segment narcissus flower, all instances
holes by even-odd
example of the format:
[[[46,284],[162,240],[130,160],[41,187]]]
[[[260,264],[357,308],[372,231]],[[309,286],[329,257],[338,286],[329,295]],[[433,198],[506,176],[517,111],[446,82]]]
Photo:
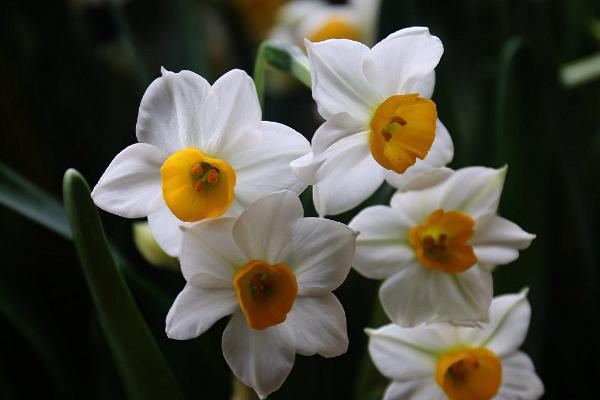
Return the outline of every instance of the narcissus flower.
[[[380,0],[350,0],[347,4],[333,5],[324,1],[299,0],[290,2],[281,7],[279,11],[276,24],[271,34],[273,38],[287,41],[302,46],[305,38],[312,42],[317,42],[329,39],[351,39],[367,44],[373,44],[376,34],[375,30]]]
[[[384,400],[486,400],[490,399],[505,400],[537,400],[544,394],[543,384],[536,374],[530,358],[518,350],[525,338],[528,329],[531,310],[524,293],[496,297],[490,307],[490,322],[481,328],[459,327],[446,323],[437,323],[409,329],[392,324],[374,330],[368,329],[370,355],[378,369],[387,377],[393,380],[385,392]]]
[[[357,271],[370,278],[385,280],[379,291],[382,306],[392,321],[405,327],[437,321],[450,321],[462,324],[487,321],[493,291],[491,270],[497,265],[506,264],[518,258],[518,250],[527,248],[535,236],[524,231],[515,224],[496,215],[507,168],[495,169],[480,167],[470,167],[455,171],[432,187],[396,193],[391,200],[391,206],[377,206],[365,208],[348,225],[360,233],[353,265]]]
[[[237,218],[225,217],[203,221],[185,230],[180,260],[182,271],[187,283],[169,311],[166,322],[166,333],[172,339],[189,339],[200,335],[222,317],[233,314],[223,334],[222,345],[224,357],[234,373],[242,382],[251,387],[263,398],[280,387],[293,366],[295,354],[310,355],[319,354],[325,357],[335,357],[347,351],[348,342],[344,309],[331,292],[342,283],[348,274],[354,251],[356,233],[345,225],[334,221],[316,218],[303,218],[302,206],[296,194],[286,191],[267,196],[253,204]]]
[[[190,71],[174,73],[162,69],[163,76],[151,83],[141,101],[136,129],[138,143],[128,147],[115,157],[92,192],[93,199],[97,206],[109,212],[128,218],[147,217],[153,234],[162,248],[171,256],[178,256],[182,235],[180,229],[182,224],[223,215],[237,215],[250,204],[264,195],[285,189],[300,193],[306,186],[296,178],[289,165],[291,161],[310,152],[310,145],[302,135],[287,126],[272,122],[261,121],[261,111],[252,79],[244,71],[234,70],[224,75],[211,86],[205,79]]]
[[[312,142],[313,152],[293,163],[294,171],[306,182],[313,185],[313,200],[320,215],[338,214],[356,206],[373,194],[385,179],[396,187],[401,187],[406,179],[418,172],[447,164],[453,156],[453,146],[449,134],[437,117],[436,104],[430,100],[435,82],[434,70],[443,52],[442,43],[425,28],[417,27],[401,30],[392,34],[371,49],[360,43],[351,40],[333,39],[317,43],[306,42],[311,72],[313,97],[317,103],[319,112],[326,120],[315,133]]]

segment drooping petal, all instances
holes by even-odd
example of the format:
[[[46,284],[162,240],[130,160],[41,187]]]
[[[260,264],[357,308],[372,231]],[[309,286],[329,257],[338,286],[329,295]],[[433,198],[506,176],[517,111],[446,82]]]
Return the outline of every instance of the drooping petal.
[[[316,209],[320,216],[335,215],[351,209],[355,207],[372,195],[383,182],[384,178],[384,169],[373,159],[368,146],[368,135],[365,131],[350,136],[338,141],[327,149],[324,162],[319,168],[324,177],[313,188],[313,200]]]
[[[431,75],[438,63],[443,53],[443,45],[438,38],[430,34],[428,28],[422,27],[411,27],[394,32],[385,39],[374,46],[365,58],[363,67],[364,73],[380,94],[384,98],[397,94],[419,93],[422,98],[431,95]]]
[[[316,295],[325,294],[337,288],[346,278],[349,272],[354,254],[356,233],[344,224],[335,221],[319,218],[304,218],[297,221],[293,227],[290,251],[284,261],[293,271],[296,276],[299,295]]]
[[[294,333],[297,353],[307,356],[317,354],[327,357],[336,357],[346,352],[348,347],[348,341],[346,325],[346,318],[344,310],[338,299],[331,292],[320,296],[298,297],[295,302],[293,308],[287,317],[285,323]]]
[[[411,221],[407,220],[401,212],[386,206],[372,206],[364,209],[350,222],[349,226],[360,233],[357,239],[357,246],[353,264],[354,268],[364,276],[376,279],[385,279],[416,260],[414,251],[408,243],[408,233],[412,225]]]
[[[454,344],[454,327],[447,324],[435,324],[425,325],[414,328],[403,328],[394,324],[389,324],[377,329],[367,329],[366,332],[369,336],[369,352],[372,360],[379,370],[387,377],[394,380],[409,380],[435,376],[436,366],[438,355],[445,348]]]
[[[494,298],[490,308],[490,320],[489,324],[484,325],[482,329],[464,329],[460,331],[460,335],[466,342],[476,344],[488,348],[493,351],[501,358],[515,352],[522,344],[526,336],[530,321],[531,309],[526,297],[526,291],[522,291],[521,293],[517,294],[504,295]]]
[[[261,142],[253,151],[241,152],[231,158],[230,162],[236,173],[235,200],[242,209],[246,208],[252,203],[267,194],[286,189],[298,193],[302,192],[307,186],[293,173],[290,163],[310,152],[310,144],[302,135],[291,128],[281,124],[272,122],[261,122],[260,127],[263,134]]]
[[[431,189],[431,195],[437,195],[439,200],[439,207],[448,210],[458,210],[464,212],[475,219],[485,214],[496,212],[503,186],[506,173],[506,167],[500,169],[496,169],[483,167],[466,167],[458,170],[441,184]]]
[[[231,70],[219,78],[212,86],[207,104],[207,112],[209,116],[206,121],[206,130],[210,137],[210,141],[206,146],[207,153],[229,160],[239,153],[244,153],[254,148],[260,143],[262,135],[260,123],[262,114],[253,80],[242,70]]]
[[[387,169],[385,177],[388,183],[400,190],[414,190],[418,188],[426,188],[425,182],[418,186],[416,181],[420,178],[419,180],[423,181],[425,177],[432,178],[438,178],[429,182],[429,187],[434,183],[438,183],[444,178],[448,176],[448,169],[443,169],[439,167],[443,167],[452,161],[454,150],[453,143],[447,129],[438,118],[436,126],[436,137],[427,155],[424,159],[417,159],[416,163],[401,174],[396,173]],[[437,175],[423,175],[424,173],[436,169]],[[410,189],[406,186],[412,186]]]
[[[150,215],[148,215],[148,222],[153,235],[155,239],[162,249],[169,255],[173,257],[179,257],[183,235],[181,227],[191,225],[176,218],[166,205]]]
[[[292,234],[292,224],[303,217],[303,208],[297,195],[290,191],[282,191],[264,197],[251,205],[241,215],[233,227],[233,237],[247,260],[261,260],[273,264],[280,263],[286,257]]]
[[[325,119],[329,119],[336,113],[345,112],[362,121],[368,121],[373,108],[377,106],[383,99],[379,97],[369,81],[365,78],[362,68],[364,58],[369,51],[368,47],[358,42],[344,39],[338,39],[313,43],[305,41],[310,64],[313,97],[317,103],[319,112]]]
[[[242,312],[238,311],[234,313],[223,333],[222,340],[222,348],[224,357],[234,374],[244,383],[255,390],[261,399],[263,399],[281,386],[291,370],[293,366],[295,355],[295,341],[293,332],[288,328],[287,324],[279,324],[263,330],[250,329]]]
[[[449,321],[460,324],[471,324],[479,322],[488,322],[488,311],[492,298],[492,278],[490,272],[476,265],[463,273],[450,274],[429,270],[416,263],[403,269],[385,281],[380,290],[380,298],[384,309],[389,317],[400,326],[407,327],[413,327],[422,323]]]
[[[186,280],[200,288],[233,288],[233,279],[236,268],[243,265],[247,262],[233,238],[232,231],[236,219],[224,217],[203,221],[185,229],[183,235],[183,240],[180,255],[181,270]]]
[[[544,393],[544,387],[542,382],[536,373],[533,364],[528,356],[518,351],[502,359],[502,384],[495,400],[512,400],[516,399],[523,400],[538,400]]]
[[[232,288],[228,290],[224,289],[202,289],[194,287],[188,283],[175,300],[166,318],[166,332],[168,337],[172,339],[183,340],[191,339],[200,335],[213,325],[219,319],[234,312],[238,308],[238,304],[235,292]]]
[[[329,173],[336,168],[336,164],[327,159],[337,156],[337,152],[346,150],[337,143],[337,142],[353,137],[362,132],[363,146],[369,147],[368,125],[345,112],[341,112],[334,115],[320,126],[315,133],[312,139],[312,148],[313,152],[292,162],[292,167],[297,176],[308,184],[315,184],[326,177]]]
[[[437,384],[433,378],[423,378],[418,380],[396,381],[392,382],[387,388],[384,395],[383,400],[443,400],[447,397]]]
[[[154,146],[143,143],[137,143],[126,148],[115,157],[106,170],[93,190],[91,195],[96,205],[101,209],[126,218],[137,218],[144,217],[158,210],[164,203],[162,196],[160,168],[168,156],[165,152]]]
[[[190,71],[183,71],[175,73],[162,69],[163,76],[154,80],[147,89],[141,101],[136,128],[136,134],[139,142],[148,143],[158,147],[169,153],[177,151],[189,146],[204,147],[207,131],[203,121],[211,117],[207,112],[207,96],[211,87],[205,79]]]
[[[475,233],[470,242],[474,247],[474,251],[479,261],[486,264],[497,265],[507,264],[517,259],[519,254],[518,250],[522,250],[528,247],[535,236],[526,232],[514,223],[494,214],[486,214],[477,219],[475,229]]]

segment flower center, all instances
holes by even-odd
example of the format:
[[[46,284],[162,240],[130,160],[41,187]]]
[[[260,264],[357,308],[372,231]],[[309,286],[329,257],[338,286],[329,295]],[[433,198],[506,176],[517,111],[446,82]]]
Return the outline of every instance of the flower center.
[[[493,398],[499,390],[502,380],[502,368],[501,361],[495,353],[485,348],[465,348],[448,352],[438,359],[436,371],[436,381],[446,394],[450,400],[487,400]]]
[[[436,269],[446,273],[456,273],[465,271],[475,264],[477,260],[472,247],[467,243],[473,235],[474,220],[470,216],[458,211],[445,212],[439,208],[430,215],[419,225],[412,228],[409,233],[409,241],[415,252],[417,258],[424,267]]]
[[[360,41],[362,36],[360,30],[354,25],[345,19],[338,16],[329,19],[322,25],[313,31],[307,38],[312,42],[318,42],[330,39],[349,39],[357,41]]]
[[[234,199],[233,189],[236,182],[236,176],[232,167],[224,160],[210,157],[195,147],[190,147],[174,153],[162,164],[161,171],[163,196],[167,205],[176,217],[183,221],[192,222],[205,218],[218,217],[227,211]]]
[[[297,293],[297,283],[296,278],[287,265],[283,263],[272,265],[260,260],[251,260],[234,274],[233,283],[239,303],[248,324],[251,328],[261,330],[283,322],[286,318],[294,303]]]
[[[385,100],[376,110],[371,121],[370,145],[372,154],[376,161],[385,168],[401,174],[416,162],[417,158],[424,159],[429,151],[435,138],[437,115],[436,106],[433,101],[422,98],[417,94],[394,95]]]

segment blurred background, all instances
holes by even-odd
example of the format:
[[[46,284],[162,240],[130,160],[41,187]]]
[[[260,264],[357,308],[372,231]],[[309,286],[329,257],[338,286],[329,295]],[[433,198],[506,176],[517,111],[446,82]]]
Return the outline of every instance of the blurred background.
[[[531,326],[524,349],[532,358],[546,389],[546,399],[591,398],[600,375],[599,211],[600,206],[600,2],[596,0],[382,0],[379,12],[358,10],[343,29],[316,27],[307,22],[319,11],[284,16],[285,0],[126,0],[120,1],[82,0],[35,2],[3,0],[0,5],[0,311],[0,399],[28,399],[42,395],[48,399],[123,399],[125,393],[103,334],[72,241],[15,212],[11,179],[26,179],[62,203],[61,183],[65,169],[75,167],[94,185],[114,156],[134,141],[137,110],[146,86],[160,75],[160,66],[175,71],[190,69],[213,81],[232,67],[252,72],[258,44],[270,36],[301,45],[303,37],[341,33],[371,43],[398,29],[416,25],[426,26],[443,41],[445,52],[438,67],[434,100],[455,144],[454,168],[476,164],[494,167],[509,166],[499,213],[538,237],[516,262],[495,270],[495,294],[515,292],[528,285],[533,312]],[[196,340],[181,342],[166,339],[163,322],[172,301],[186,282],[176,270],[151,266],[134,247],[131,221],[101,212],[107,235],[128,262],[123,272],[136,301],[188,399],[225,399],[231,396],[231,374],[221,354],[220,343],[224,319]],[[349,353],[334,359],[298,356],[292,374],[271,399],[379,399],[386,384],[365,355],[366,336],[362,328],[383,323],[375,302],[378,283],[352,273],[337,293],[347,311],[350,342]],[[288,124],[310,138],[320,121],[308,89],[283,75],[270,72],[263,118]],[[41,201],[39,211],[65,219],[61,209],[46,210]],[[388,199],[392,192],[382,190],[366,203]],[[351,211],[338,218],[346,223],[356,213]]]

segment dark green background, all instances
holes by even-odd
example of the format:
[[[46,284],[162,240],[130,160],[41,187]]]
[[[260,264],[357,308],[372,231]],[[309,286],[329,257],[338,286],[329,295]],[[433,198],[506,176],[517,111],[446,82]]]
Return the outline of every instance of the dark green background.
[[[434,100],[455,144],[454,168],[477,164],[495,167],[510,165],[499,212],[538,237],[516,262],[495,271],[495,293],[515,292],[528,285],[533,312],[531,328],[524,348],[531,356],[546,387],[547,399],[583,399],[595,395],[600,373],[598,263],[598,214],[600,195],[600,88],[597,80],[572,89],[561,86],[558,76],[561,65],[600,51],[600,37],[593,34],[594,23],[599,24],[600,2],[589,0],[491,0],[421,1],[384,0],[379,37],[408,26],[424,25],[441,38],[446,51],[439,65]],[[93,185],[116,153],[135,141],[137,109],[145,87],[160,74],[161,65],[171,70],[190,69],[212,80],[234,66],[251,72],[255,48],[241,29],[239,16],[225,1],[133,0],[120,7],[85,5],[83,1],[32,2],[3,0],[0,7],[0,160],[60,199],[62,174],[68,167],[76,167]],[[25,399],[41,396],[51,399],[124,399],[124,392],[102,335],[73,244],[2,206],[0,218],[0,398]],[[169,341],[164,334],[164,316],[185,280],[177,274],[148,266],[137,253],[131,239],[131,221],[102,213],[108,236],[132,263],[136,271],[164,289],[164,302],[133,289],[134,296],[189,399],[228,399],[231,375],[219,348],[224,319],[199,338],[188,342]],[[364,360],[366,338],[361,329],[370,323],[377,284],[353,273],[337,292],[348,314],[350,349],[346,355],[333,359],[298,357],[293,372],[273,399],[347,399],[360,390],[359,398],[375,398],[385,383]],[[285,96],[266,96],[265,119],[286,122],[309,137],[318,124],[308,89],[298,86]],[[206,44],[224,31],[231,38],[222,58],[209,54]]]

